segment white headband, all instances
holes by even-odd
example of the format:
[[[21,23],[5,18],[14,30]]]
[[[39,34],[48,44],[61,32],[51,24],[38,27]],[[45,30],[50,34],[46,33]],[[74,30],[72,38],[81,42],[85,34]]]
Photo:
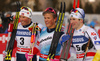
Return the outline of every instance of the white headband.
[[[27,17],[31,19],[32,17],[32,11],[27,11],[29,10],[22,9],[19,14],[20,15],[22,15]]]
[[[70,15],[70,17],[74,17],[78,19],[84,19],[85,15],[85,14],[84,10],[80,8],[78,8],[74,9],[79,11],[77,12],[72,11]]]

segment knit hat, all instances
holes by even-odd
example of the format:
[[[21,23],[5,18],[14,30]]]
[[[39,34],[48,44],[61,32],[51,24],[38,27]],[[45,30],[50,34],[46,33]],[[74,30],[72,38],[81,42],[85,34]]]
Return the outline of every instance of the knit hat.
[[[77,9],[72,9],[71,12],[70,17],[74,17],[78,19],[84,19],[85,15],[85,14],[84,10],[80,8],[75,8]]]
[[[31,19],[32,17],[32,10],[28,7],[23,6],[23,8],[22,6],[19,14],[20,15],[22,15],[27,17]]]

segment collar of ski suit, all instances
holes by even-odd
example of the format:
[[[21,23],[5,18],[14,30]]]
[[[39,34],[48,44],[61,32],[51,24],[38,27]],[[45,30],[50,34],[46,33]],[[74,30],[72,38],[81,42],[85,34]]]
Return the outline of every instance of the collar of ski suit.
[[[31,25],[32,24],[32,20],[31,23],[27,25],[23,26],[25,28]]]
[[[76,30],[75,28],[75,32],[79,32],[83,30],[85,26],[84,24],[79,30]]]
[[[55,30],[55,28],[49,29],[47,27],[47,32],[49,33]]]

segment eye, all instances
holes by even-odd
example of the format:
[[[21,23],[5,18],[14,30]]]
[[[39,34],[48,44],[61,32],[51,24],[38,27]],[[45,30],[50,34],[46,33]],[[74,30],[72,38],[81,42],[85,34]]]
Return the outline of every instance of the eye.
[[[46,17],[43,18],[46,19]]]
[[[71,20],[73,19],[68,19]]]
[[[25,18],[24,15],[23,18]]]
[[[76,20],[74,17],[73,20]]]
[[[18,17],[21,18],[21,16]]]
[[[50,19],[50,17],[47,18]]]

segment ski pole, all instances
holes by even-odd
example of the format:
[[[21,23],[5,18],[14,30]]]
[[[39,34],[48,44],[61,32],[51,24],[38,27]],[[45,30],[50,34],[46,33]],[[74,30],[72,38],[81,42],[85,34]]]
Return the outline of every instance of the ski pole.
[[[88,47],[89,47],[90,43],[91,40],[90,37],[89,38],[89,40],[85,50],[85,53],[83,58],[83,61],[85,61],[86,56],[88,51]],[[88,33],[86,32],[88,34]],[[88,35],[89,36],[89,35]]]
[[[28,57],[31,56],[33,54],[34,42],[35,44],[36,36],[36,31],[40,31],[40,29],[37,25],[37,23],[33,23],[33,26],[28,29],[32,32],[31,39],[30,44],[31,42],[30,47],[29,54],[27,53],[25,54],[27,61],[32,61],[32,58],[34,57]]]

